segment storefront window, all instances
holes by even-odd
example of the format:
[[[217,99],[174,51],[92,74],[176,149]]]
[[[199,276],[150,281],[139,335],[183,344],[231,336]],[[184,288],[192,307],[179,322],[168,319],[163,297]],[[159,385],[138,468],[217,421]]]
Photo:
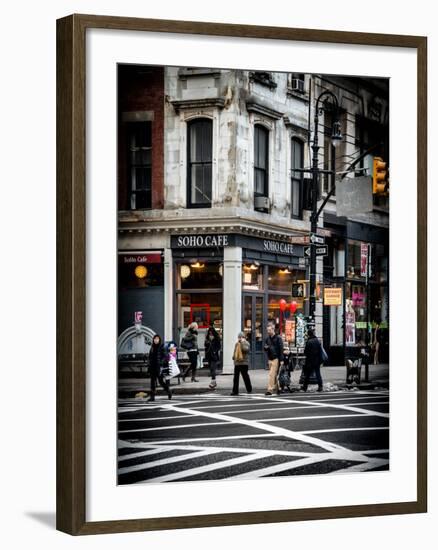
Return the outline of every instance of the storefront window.
[[[293,283],[298,283],[302,284],[305,279],[305,273],[306,272],[292,269],[286,266],[269,266],[268,273],[268,289],[272,291],[285,291],[290,296],[292,295]]]
[[[209,262],[198,261],[182,264],[178,264],[177,271],[178,289],[222,289],[222,264],[219,262]]]
[[[178,329],[187,328],[193,322],[197,322],[200,328],[206,328],[211,325],[218,329],[222,330],[222,294],[216,293],[182,293],[178,295]]]
[[[118,280],[119,290],[152,287],[164,285],[164,275],[161,254],[157,253],[147,254],[141,254],[119,255],[119,259]]]
[[[367,315],[367,305],[366,286],[361,284],[347,283],[346,288],[346,345],[349,346],[364,346],[367,342],[367,328],[368,324]]]
[[[242,286],[244,290],[263,290],[263,266],[256,262],[249,263],[243,264],[242,271]]]
[[[215,327],[221,337],[222,335],[222,308],[223,296],[222,289],[223,283],[222,279],[223,273],[222,262],[210,262],[199,260],[195,261],[175,264],[177,279],[176,302],[176,313],[177,317],[176,336],[180,341],[191,322],[197,322],[199,329],[198,344],[202,350],[206,331],[209,326]]]
[[[348,240],[348,259],[347,272],[346,276],[350,279],[365,279],[367,274],[367,263],[368,259],[367,244],[359,241]]]

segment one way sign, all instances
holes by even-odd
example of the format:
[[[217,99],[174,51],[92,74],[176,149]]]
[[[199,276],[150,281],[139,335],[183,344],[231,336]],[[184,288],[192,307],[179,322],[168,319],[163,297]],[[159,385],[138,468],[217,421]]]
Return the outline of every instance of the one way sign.
[[[319,236],[313,233],[310,235],[310,239],[311,243],[317,244],[324,245],[325,242],[324,237]]]
[[[319,246],[315,247],[316,252],[316,256],[327,256],[328,254],[328,246],[326,245],[322,245],[324,246]],[[311,246],[308,246],[304,248],[304,255],[310,257],[311,255]]]

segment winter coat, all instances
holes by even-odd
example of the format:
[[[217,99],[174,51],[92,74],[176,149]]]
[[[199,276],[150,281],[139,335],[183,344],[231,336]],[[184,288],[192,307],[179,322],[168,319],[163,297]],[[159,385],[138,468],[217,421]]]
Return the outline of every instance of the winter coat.
[[[248,357],[250,349],[250,345],[248,341],[244,339],[240,341],[236,342],[233,355],[233,359],[235,366],[241,366],[249,364],[249,359]],[[239,354],[238,349],[239,345],[241,354]],[[238,356],[241,355],[241,357]]]
[[[283,340],[279,335],[275,334],[274,336],[268,336],[265,340],[265,349],[268,359],[269,360],[278,359],[281,363],[283,360]]]
[[[181,342],[181,348],[188,352],[198,351],[198,333],[197,331],[192,329],[188,329],[186,333]]]
[[[164,345],[161,343],[157,345],[152,345],[149,352],[149,369],[150,373],[156,375],[154,376],[159,376],[162,370],[166,365],[166,355]]]
[[[216,331],[213,334],[213,339],[209,339],[208,332],[205,341],[204,347],[205,351],[205,356],[208,361],[219,361],[219,353],[221,349],[221,343],[220,338]]]
[[[320,342],[318,338],[315,336],[308,338],[306,343],[304,353],[306,359],[305,362],[305,367],[309,369],[315,368],[323,363],[322,351],[322,347]]]

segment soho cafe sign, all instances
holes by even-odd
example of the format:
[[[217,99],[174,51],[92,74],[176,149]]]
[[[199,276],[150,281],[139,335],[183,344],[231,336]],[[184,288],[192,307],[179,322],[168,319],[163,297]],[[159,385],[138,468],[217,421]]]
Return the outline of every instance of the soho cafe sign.
[[[240,235],[230,234],[215,234],[211,235],[184,235],[172,237],[172,246],[175,248],[220,248],[230,246],[239,246],[245,248],[251,248],[265,252],[289,255],[293,255],[294,251],[294,245],[290,243],[267,239],[262,239]]]

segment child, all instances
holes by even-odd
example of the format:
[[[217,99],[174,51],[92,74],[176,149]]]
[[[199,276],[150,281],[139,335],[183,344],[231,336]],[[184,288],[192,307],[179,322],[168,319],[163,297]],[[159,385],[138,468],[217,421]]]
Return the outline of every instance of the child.
[[[291,359],[290,355],[290,351],[288,346],[284,346],[283,353],[283,364],[280,369],[278,381],[281,393],[287,392],[286,391],[290,392],[292,391],[290,387],[291,383],[291,378],[290,374],[291,368],[290,359]]]
[[[163,371],[163,375],[164,373],[167,383],[169,384],[171,378],[173,378],[180,374],[180,370],[177,361],[177,348],[175,342],[169,342],[167,346],[166,365]],[[169,395],[169,399],[171,398]]]

